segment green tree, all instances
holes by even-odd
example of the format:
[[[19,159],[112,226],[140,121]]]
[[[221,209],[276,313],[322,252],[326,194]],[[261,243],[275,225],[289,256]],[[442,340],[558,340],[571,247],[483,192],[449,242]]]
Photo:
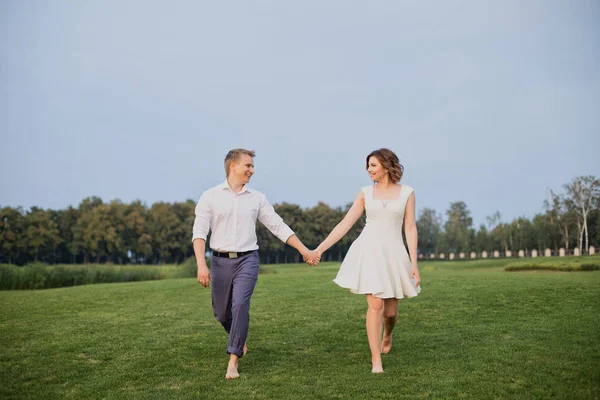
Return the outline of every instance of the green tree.
[[[181,222],[177,215],[174,211],[170,203],[160,202],[153,204],[149,211],[149,230],[152,241],[154,263],[166,263],[172,259],[172,255],[176,252],[178,245],[177,241],[179,232],[181,228]],[[189,245],[189,227],[187,227],[187,237]]]
[[[579,217],[578,221],[579,231],[579,250],[583,251],[583,239],[585,233],[585,249],[587,254],[589,251],[589,241],[588,218],[594,204],[596,205],[600,196],[600,181],[594,176],[581,176],[574,179],[571,183],[564,185],[568,195]]]
[[[449,251],[456,252],[469,252],[471,249],[471,236],[469,231],[472,226],[472,219],[466,203],[459,201],[451,203],[449,208],[446,213],[448,218],[445,224],[445,230]]]
[[[142,260],[151,255],[151,239],[146,245],[142,239],[142,235],[146,235],[146,239],[150,238],[147,225],[147,215],[148,211],[146,206],[141,201],[137,200],[126,206],[124,213],[124,228],[122,232],[122,239],[124,247],[130,252],[133,263],[137,263]]]
[[[128,249],[124,240],[124,234],[126,229],[125,216],[126,205],[122,203],[118,198],[109,203],[106,217],[110,228],[107,235],[104,236],[104,242],[106,249],[107,257],[114,263],[122,264],[128,257]]]
[[[77,254],[73,247],[74,243],[74,228],[79,217],[79,210],[70,206],[65,210],[59,210],[55,212],[55,218],[59,232],[59,234],[62,240],[57,249],[57,256],[58,262],[67,263],[75,263]]]
[[[600,207],[595,207],[597,208],[590,212],[590,222],[589,226],[590,234],[590,238],[591,244],[595,246],[597,250],[600,245]]]
[[[354,229],[350,229],[343,238],[342,238],[330,248],[329,252],[330,252],[329,260],[342,261],[342,260],[350,245],[351,245],[350,234],[356,232],[355,229],[357,224],[355,224]],[[347,212],[347,209],[345,212],[341,207],[331,208],[332,212],[330,219],[331,224],[332,222],[331,229],[327,235],[331,232],[339,222],[343,219]]]
[[[570,229],[574,227],[574,212],[569,209],[569,203],[565,200],[564,196],[556,194],[553,190],[549,190],[549,199],[544,200],[543,204],[547,219],[547,234],[551,239],[556,251],[562,242],[567,250],[569,246]]]
[[[78,206],[79,217],[73,228],[73,242],[71,248],[72,254],[76,255],[77,254],[82,253],[84,263],[89,263],[90,257],[92,253],[93,249],[96,244],[93,240],[93,236],[89,226],[92,222],[93,218],[93,210],[97,207],[103,204],[101,198],[95,196],[86,198]]]
[[[0,209],[0,262],[17,263],[23,261],[26,249],[24,212],[22,208],[4,207]]]
[[[550,233],[552,230],[552,224],[548,216],[544,214],[536,214],[532,221],[532,227],[531,232],[532,244],[531,248],[536,249],[541,253],[544,249],[552,247],[553,241],[552,235]]]
[[[84,236],[88,245],[88,250],[97,263],[105,259],[110,255],[118,251],[120,245],[120,239],[113,215],[113,206],[110,204],[102,204],[91,210],[91,217],[84,230]]]
[[[172,233],[174,242],[172,243],[171,252],[172,262],[180,263],[189,257],[193,255],[193,248],[191,245],[191,229],[193,225],[195,217],[195,203],[191,200],[181,203],[174,203],[171,207],[171,212],[177,217],[178,223],[173,229]]]
[[[493,250],[502,249],[506,253],[511,246],[512,238],[511,226],[502,222],[501,212],[497,211],[495,213],[487,217],[488,223],[491,230],[490,235],[493,242],[493,247],[489,250]]]
[[[284,203],[273,205],[275,211],[294,232],[298,237],[307,247],[311,247],[311,243],[310,230],[303,211],[300,206],[284,202]],[[289,262],[290,260],[294,262],[299,262],[301,261],[299,253],[295,249],[288,246],[284,246],[282,242],[273,236],[274,241],[279,243],[272,243],[272,246],[282,252],[283,262]]]
[[[489,252],[493,250],[493,240],[489,232],[484,224],[481,224],[478,230],[475,235],[474,245],[475,249],[478,253],[485,251]]]
[[[450,251],[450,246],[448,238],[448,234],[445,231],[441,230],[438,235],[437,240],[436,252],[439,253],[443,253],[448,254]]]
[[[56,222],[50,218],[50,214],[42,209],[33,206],[30,211],[25,214],[25,235],[27,242],[28,253],[32,256],[36,263],[40,257],[40,250],[46,250],[43,255],[43,260],[48,259],[49,253],[53,253],[57,246],[62,240],[59,235],[59,231]]]
[[[323,202],[319,202],[315,207],[309,209],[305,212],[307,221],[308,221],[310,228],[310,237],[314,240],[317,245],[321,243],[341,220],[340,216],[340,212],[333,209]],[[332,247],[332,249],[324,254],[323,261],[332,260],[332,255],[339,251],[339,247]]]
[[[535,238],[534,228],[531,222],[527,218],[523,217],[519,217],[511,222],[511,229],[513,232],[513,245],[511,249],[514,251],[524,250],[523,251],[527,252],[534,247],[534,236]]]
[[[436,211],[430,208],[425,208],[420,211],[417,221],[418,235],[418,246],[420,253],[428,254],[435,253],[437,249],[439,234],[441,230],[441,223],[442,225],[441,216]]]

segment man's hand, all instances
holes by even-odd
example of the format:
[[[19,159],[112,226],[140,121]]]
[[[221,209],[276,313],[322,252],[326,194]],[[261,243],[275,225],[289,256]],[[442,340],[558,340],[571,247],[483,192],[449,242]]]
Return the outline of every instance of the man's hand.
[[[212,281],[208,267],[204,264],[205,265],[198,265],[197,274],[197,278],[199,283],[205,288],[210,286],[210,282]]]

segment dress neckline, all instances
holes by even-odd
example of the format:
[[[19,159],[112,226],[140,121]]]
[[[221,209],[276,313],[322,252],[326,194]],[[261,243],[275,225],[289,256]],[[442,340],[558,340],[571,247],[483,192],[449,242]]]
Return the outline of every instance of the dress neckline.
[[[404,187],[403,183],[401,186],[400,184],[400,190],[397,199],[376,199],[374,196],[374,189],[375,185],[372,186],[372,199],[378,201],[383,202],[384,204],[388,202],[393,202],[400,201],[402,195],[402,191]]]

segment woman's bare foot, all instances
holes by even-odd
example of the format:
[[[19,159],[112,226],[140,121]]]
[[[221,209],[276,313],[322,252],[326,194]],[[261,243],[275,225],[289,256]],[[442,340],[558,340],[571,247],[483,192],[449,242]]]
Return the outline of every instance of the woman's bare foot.
[[[381,346],[381,352],[384,354],[386,354],[390,352],[392,345],[392,335],[386,336],[384,335]]]
[[[243,351],[244,356],[247,354],[248,350],[248,348],[246,344],[244,344]]]
[[[371,372],[375,374],[383,373],[384,371],[382,366],[381,361],[377,362],[373,362],[372,366],[372,370]]]
[[[237,363],[235,364],[234,364],[230,362],[228,365],[227,372],[225,378],[228,380],[239,378],[238,367]]]

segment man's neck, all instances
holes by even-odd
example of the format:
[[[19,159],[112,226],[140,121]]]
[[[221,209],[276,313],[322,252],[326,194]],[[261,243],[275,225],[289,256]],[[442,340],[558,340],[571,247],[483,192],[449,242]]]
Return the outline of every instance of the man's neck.
[[[236,194],[242,191],[245,185],[243,182],[238,182],[230,177],[229,178],[228,176],[227,181],[230,187]]]

